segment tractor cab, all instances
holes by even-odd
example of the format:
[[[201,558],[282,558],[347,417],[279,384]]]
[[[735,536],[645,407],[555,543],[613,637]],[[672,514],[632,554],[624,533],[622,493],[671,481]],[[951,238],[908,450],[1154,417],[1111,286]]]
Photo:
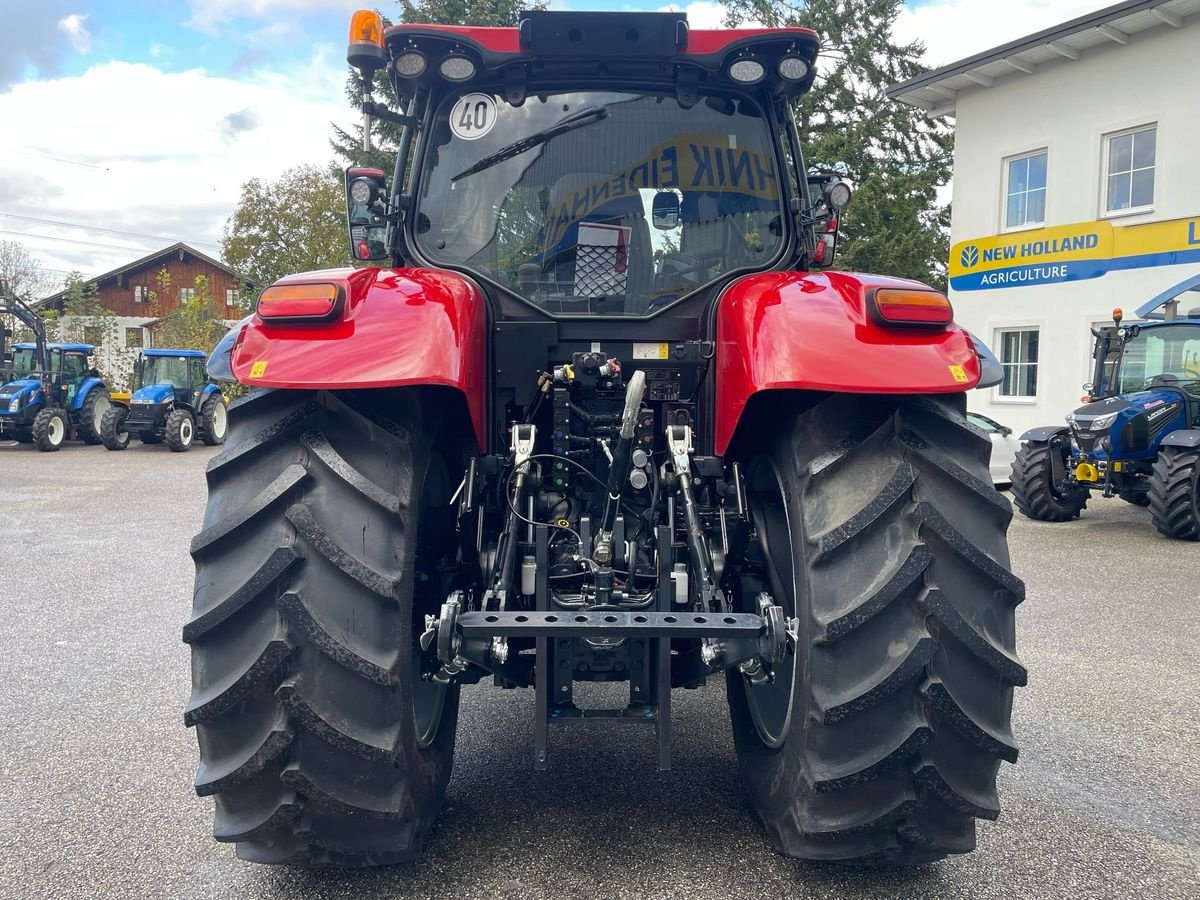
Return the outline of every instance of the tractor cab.
[[[135,365],[135,390],[131,398],[134,403],[148,402],[161,404],[167,401],[189,403],[198,398],[204,387],[209,381],[204,369],[205,353],[195,350],[179,350],[156,348],[142,351]]]

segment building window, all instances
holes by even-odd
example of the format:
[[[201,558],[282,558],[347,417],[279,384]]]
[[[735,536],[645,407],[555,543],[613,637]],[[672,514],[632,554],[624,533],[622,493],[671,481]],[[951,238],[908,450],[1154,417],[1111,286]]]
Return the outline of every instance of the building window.
[[[185,303],[193,299],[195,295],[195,288],[180,288],[179,297],[181,303]]]
[[[133,288],[134,298],[134,302],[140,304],[145,304],[149,302],[149,292],[147,287],[143,285],[135,285]]]
[[[236,289],[226,289],[225,294],[225,302],[227,307],[238,307],[240,304],[240,291]]]
[[[83,329],[84,343],[89,344],[95,347],[100,347],[104,342],[104,329],[98,325],[85,325]]]
[[[1035,397],[1037,392],[1037,377],[1039,332],[1037,328],[1018,329],[999,331],[1000,359],[1003,369],[1003,379],[999,389],[999,396],[1004,397],[1022,398]]]
[[[1105,161],[1104,208],[1106,213],[1112,213],[1153,207],[1156,152],[1156,125],[1144,127],[1106,136],[1105,141]]]
[[[143,339],[143,332],[142,328],[125,328],[125,343],[127,348],[140,348],[144,346]]]
[[[1006,160],[1005,177],[1005,193],[1006,199],[1005,228],[1016,228],[1044,224],[1045,218],[1047,180],[1047,154],[1045,150]]]

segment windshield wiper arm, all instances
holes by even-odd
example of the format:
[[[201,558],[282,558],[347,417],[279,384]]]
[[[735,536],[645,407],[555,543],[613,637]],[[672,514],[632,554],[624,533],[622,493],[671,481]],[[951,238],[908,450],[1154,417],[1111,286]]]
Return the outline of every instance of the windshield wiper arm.
[[[555,137],[596,121],[606,118],[609,113],[606,106],[602,105],[582,110],[565,118],[554,125],[514,142],[485,157],[469,168],[452,177],[451,181],[454,182],[487,169],[516,156]]]

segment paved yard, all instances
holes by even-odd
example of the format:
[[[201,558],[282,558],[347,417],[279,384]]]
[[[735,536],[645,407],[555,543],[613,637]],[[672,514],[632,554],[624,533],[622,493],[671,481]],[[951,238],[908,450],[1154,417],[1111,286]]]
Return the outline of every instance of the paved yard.
[[[1020,650],[1031,684],[1018,694],[1015,726],[1022,750],[1020,763],[1002,770],[1002,819],[981,825],[977,852],[909,872],[860,872],[788,861],[771,853],[739,790],[722,685],[677,696],[675,772],[658,776],[648,734],[601,733],[606,742],[590,747],[580,734],[556,734],[551,772],[533,773],[531,695],[482,686],[465,690],[455,773],[437,833],[422,863],[375,872],[295,871],[247,865],[209,837],[211,801],[194,797],[195,738],[181,723],[188,687],[188,656],[179,629],[188,614],[192,572],[186,545],[201,521],[207,447],[183,455],[136,444],[124,454],[70,444],[56,455],[0,443],[0,898],[326,898],[895,897],[1194,898],[1200,895],[1200,547],[1160,539],[1143,511],[1116,500],[1095,502],[1079,523],[1056,526],[1013,520],[1014,567],[1028,583],[1028,599],[1019,610]]]

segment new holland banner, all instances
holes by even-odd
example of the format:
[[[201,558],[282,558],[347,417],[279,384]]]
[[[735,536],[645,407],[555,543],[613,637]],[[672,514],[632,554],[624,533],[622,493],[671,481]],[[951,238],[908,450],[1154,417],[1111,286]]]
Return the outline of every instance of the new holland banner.
[[[952,248],[949,263],[950,286],[958,292],[1056,283],[1098,278],[1113,270],[1163,266],[1200,261],[1200,216],[1138,225],[1120,226],[1107,221],[1088,222],[987,237],[958,243]]]

